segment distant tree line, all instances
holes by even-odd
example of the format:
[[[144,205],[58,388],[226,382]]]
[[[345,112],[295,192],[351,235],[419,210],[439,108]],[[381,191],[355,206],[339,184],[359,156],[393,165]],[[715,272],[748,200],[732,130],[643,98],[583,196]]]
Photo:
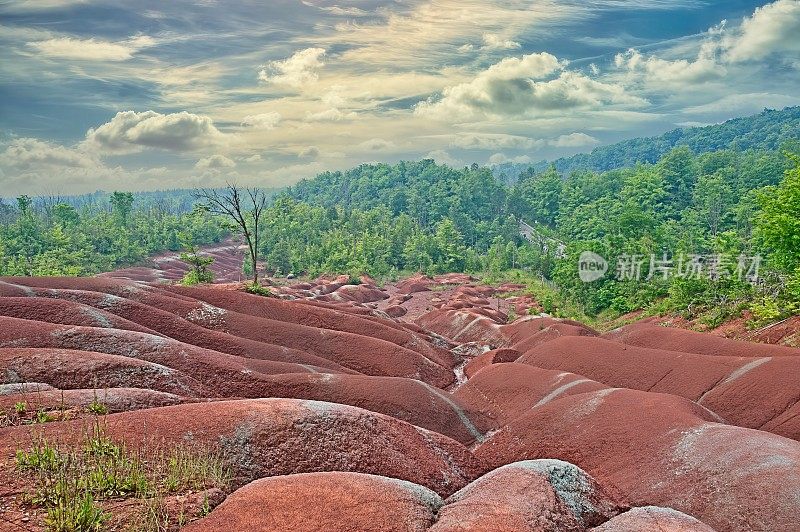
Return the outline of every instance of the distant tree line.
[[[115,192],[87,202],[79,202],[80,207],[75,206],[74,198],[33,198],[23,195],[12,202],[0,201],[0,275],[89,275],[136,263],[153,254],[168,250],[177,251],[188,246],[207,244],[221,240],[227,232],[212,215],[200,209],[193,209],[184,204],[177,204],[169,198],[158,199],[153,193],[144,196],[151,201],[140,201],[143,196],[127,192]],[[191,198],[185,191],[181,196]]]

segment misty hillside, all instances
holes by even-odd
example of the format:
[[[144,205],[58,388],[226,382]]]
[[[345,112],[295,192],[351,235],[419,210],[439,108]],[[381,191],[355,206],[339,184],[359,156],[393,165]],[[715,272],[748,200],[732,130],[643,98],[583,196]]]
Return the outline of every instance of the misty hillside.
[[[800,105],[779,110],[766,109],[759,114],[747,117],[735,118],[719,124],[702,127],[690,127],[674,129],[659,136],[634,138],[594,149],[589,153],[583,153],[551,161],[542,161],[532,164],[503,163],[494,167],[493,172],[496,177],[504,176],[509,181],[513,183],[521,172],[531,166],[538,172],[543,171],[552,163],[561,175],[577,170],[605,171],[634,165],[638,163],[655,163],[675,146],[687,145],[695,154],[726,149],[745,150],[749,149],[778,150],[785,142],[800,140]]]

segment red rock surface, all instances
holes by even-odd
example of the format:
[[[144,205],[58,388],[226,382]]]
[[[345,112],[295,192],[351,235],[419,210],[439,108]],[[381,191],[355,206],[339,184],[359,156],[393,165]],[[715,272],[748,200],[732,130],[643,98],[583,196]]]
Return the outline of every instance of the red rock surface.
[[[190,271],[190,265],[180,260],[180,253],[166,253],[153,257],[141,266],[126,268],[103,274],[99,276],[142,282],[170,282],[179,281]],[[200,255],[211,257],[214,261],[209,268],[214,274],[215,282],[228,282],[241,281],[243,276],[242,269],[246,247],[232,238],[216,245],[203,246],[199,251]]]
[[[773,432],[795,439],[800,439],[797,423],[792,423],[793,416],[785,417],[800,401],[800,357],[785,356],[764,358],[715,356],[644,348],[593,337],[572,336],[559,338],[540,345],[519,358],[517,362],[548,369],[562,370],[580,374],[610,386],[666,393],[688,398],[712,410],[728,423],[750,428],[761,428],[777,418],[786,418],[785,422],[769,425]]]
[[[533,410],[554,400],[571,395],[608,389],[604,384],[570,373],[558,371],[546,370],[523,364],[507,363],[500,363],[488,367],[480,371],[452,394],[471,411],[480,413],[482,417],[474,416],[478,423],[489,423],[480,425],[481,431],[488,432],[498,429]]]
[[[464,486],[480,472],[481,464],[464,446],[440,434],[422,429],[388,416],[349,406],[327,402],[292,399],[258,399],[188,404],[114,414],[107,417],[106,432],[110,437],[123,439],[131,445],[184,441],[189,436],[194,442],[216,446],[233,468],[238,484],[269,476],[326,471],[347,471],[367,473],[405,480],[425,486],[445,497]],[[82,435],[90,421],[77,420],[31,428],[24,426],[0,431],[0,449],[5,455],[20,441],[29,441],[32,433],[51,440],[69,441]]]
[[[521,356],[521,353],[515,349],[502,348],[485,352],[477,356],[468,362],[464,368],[464,373],[467,379],[471,378],[479,371],[485,367],[493,364],[507,362],[512,362]]]
[[[490,532],[535,531],[549,530],[558,531],[575,531],[582,530],[607,521],[622,510],[624,505],[619,503],[614,496],[610,495],[593,479],[578,467],[559,460],[534,460],[514,463],[497,468],[469,484],[448,498],[439,512],[436,524],[430,528],[431,532],[472,530]]]
[[[358,473],[329,472],[287,475],[257,480],[236,491],[207,518],[185,529],[194,532],[215,532],[229,529],[275,531],[427,531],[436,532],[473,530],[482,532],[560,530],[584,530],[597,523],[605,522],[624,508],[588,475],[573,465],[557,460],[539,460],[509,464],[481,477],[443,501],[438,494],[419,485],[395,479]]]
[[[666,506],[691,515],[718,530],[792,530],[796,523],[798,491],[800,487],[800,443],[765,432],[715,423],[710,413],[688,400],[671,395],[621,389],[607,389],[558,399],[533,409],[506,426],[479,447],[475,454],[486,461],[490,469],[524,459],[557,458],[578,465],[603,485],[617,487],[632,506]]]
[[[304,281],[265,280],[277,298],[245,294],[240,283],[186,287],[131,281],[135,277],[154,279],[145,266],[94,278],[0,278],[0,420],[18,404],[59,414],[51,423],[0,427],[0,472],[13,471],[14,452],[34,435],[71,443],[94,421],[88,407],[98,401],[112,413],[102,418],[110,436],[131,446],[191,441],[217,449],[236,475],[226,502],[186,530],[434,530],[438,531],[595,530],[793,530],[800,507],[800,350],[747,343],[649,324],[634,324],[604,335],[580,323],[536,314],[539,304],[519,285],[487,286],[464,274],[413,278],[380,286],[366,276],[355,286],[347,275]],[[0,489],[0,509],[22,503]],[[160,277],[179,275],[169,260],[163,260]]]
[[[592,530],[599,532],[715,532],[711,527],[692,517],[672,509],[652,506],[634,508],[613,518]]]
[[[325,472],[272,477],[256,481],[235,492],[205,519],[185,528],[186,532],[213,532],[246,531],[281,532],[289,530],[300,532],[322,531],[339,532],[361,531],[366,532],[425,532],[435,520],[435,511],[443,504],[439,495],[419,485],[391,478],[355,473]]]
[[[96,389],[38,390],[33,387],[22,387],[18,393],[0,395],[0,409],[9,410],[13,408],[15,404],[24,403],[29,410],[56,410],[64,408],[76,408],[82,410],[86,410],[94,403],[102,405],[111,413],[142,409],[176,405],[187,401],[183,397],[170,393],[156,391],[151,389],[117,387]]]
[[[606,334],[604,337],[632,345],[716,356],[766,357],[785,356],[800,356],[800,349],[782,346],[740,341],[682,329],[664,327],[644,323],[630,325]]]

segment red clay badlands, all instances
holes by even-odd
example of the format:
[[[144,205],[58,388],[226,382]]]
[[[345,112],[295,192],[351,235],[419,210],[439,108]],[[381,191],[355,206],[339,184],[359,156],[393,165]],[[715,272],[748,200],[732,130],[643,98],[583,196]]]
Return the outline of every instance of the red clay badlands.
[[[269,531],[684,531],[797,530],[800,497],[800,349],[739,342],[650,324],[635,324],[604,335],[580,323],[536,315],[539,307],[514,284],[492,289],[464,275],[418,276],[382,288],[366,277],[356,286],[341,278],[272,286],[279,299],[249,295],[236,284],[187,288],[153,282],[180,277],[182,269],[163,257],[154,269],[130,269],[95,278],[0,278],[0,408],[4,413],[0,447],[0,530],[44,530],[41,515],[20,494],[32,487],[15,465],[15,452],[41,440],[76,446],[85,432],[101,422],[107,436],[131,449],[192,443],[217,452],[233,476],[227,489],[210,498],[209,511],[185,516],[185,530],[199,532],[244,530]],[[174,509],[199,494],[182,493],[169,500]],[[217,260],[234,270],[224,259],[229,250],[221,249]]]

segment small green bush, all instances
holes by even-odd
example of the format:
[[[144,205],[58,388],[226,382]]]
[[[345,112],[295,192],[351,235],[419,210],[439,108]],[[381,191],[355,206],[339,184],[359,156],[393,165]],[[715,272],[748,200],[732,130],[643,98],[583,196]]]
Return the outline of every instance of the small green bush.
[[[199,255],[196,247],[191,246],[189,252],[181,253],[180,258],[191,266],[191,268],[182,279],[181,284],[189,286],[204,283],[212,283],[214,279],[214,274],[208,267],[214,262],[214,258],[205,256]]]
[[[29,424],[41,424],[50,422],[55,420],[56,418],[49,413],[43,409],[38,409],[35,414],[33,418],[29,420]]]
[[[266,297],[274,297],[274,295],[270,288],[259,284],[255,284],[251,282],[245,285],[245,291],[251,294],[258,295]]]
[[[88,405],[87,410],[91,413],[95,415],[104,415],[108,414],[108,408],[105,404],[101,402],[95,397],[92,402]]]

